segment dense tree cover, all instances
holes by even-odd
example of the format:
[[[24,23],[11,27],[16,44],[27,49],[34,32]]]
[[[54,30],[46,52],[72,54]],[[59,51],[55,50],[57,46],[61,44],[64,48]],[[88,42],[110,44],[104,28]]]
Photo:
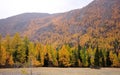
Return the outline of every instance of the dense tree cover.
[[[82,38],[78,41],[78,45],[76,46],[74,46],[68,43],[68,45],[66,42],[66,44],[55,47],[51,44],[48,44],[44,45],[38,42],[34,42],[30,41],[27,37],[22,38],[17,32],[13,37],[10,37],[8,34],[4,39],[1,35],[0,38],[0,67],[22,67],[37,66],[37,67],[41,66],[50,67],[48,66],[57,67],[120,67],[120,44],[119,39],[115,39],[111,44],[112,48],[104,47],[105,44],[103,43],[96,39],[97,40],[90,40],[90,39],[83,45],[81,45]],[[101,44],[102,43],[102,47]],[[78,38],[79,40],[79,37]]]

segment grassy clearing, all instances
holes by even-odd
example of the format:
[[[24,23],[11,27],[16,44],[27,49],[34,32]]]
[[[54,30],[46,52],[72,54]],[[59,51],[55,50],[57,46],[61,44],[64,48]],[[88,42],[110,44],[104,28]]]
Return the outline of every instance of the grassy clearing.
[[[0,75],[32,75],[30,74],[35,75],[120,75],[120,68],[104,68],[98,69],[84,68],[53,68],[41,67],[39,68],[19,68],[15,69],[15,68],[0,69]]]

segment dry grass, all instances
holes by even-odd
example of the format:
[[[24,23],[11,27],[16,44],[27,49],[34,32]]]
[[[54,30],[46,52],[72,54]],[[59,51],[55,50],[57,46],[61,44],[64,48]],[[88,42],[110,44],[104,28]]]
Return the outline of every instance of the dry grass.
[[[120,75],[120,68],[104,68],[98,69],[84,68],[49,68],[41,67],[39,68],[21,68],[13,69],[15,68],[11,69],[0,69],[0,75],[31,75],[31,69],[32,71],[32,75]]]

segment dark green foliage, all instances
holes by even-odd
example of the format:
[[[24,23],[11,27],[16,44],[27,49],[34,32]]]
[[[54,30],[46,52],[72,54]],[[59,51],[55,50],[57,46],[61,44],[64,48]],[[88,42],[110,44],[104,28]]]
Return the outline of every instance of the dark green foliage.
[[[98,45],[95,53],[95,57],[94,62],[95,60],[95,66],[100,66],[99,61],[100,63],[99,59],[100,59],[98,47]]]
[[[106,64],[107,67],[110,67],[112,63],[110,60],[110,55],[109,57],[110,52],[108,50],[107,53]]]
[[[48,52],[45,56],[44,61],[44,67],[48,67],[49,65],[49,59]]]
[[[28,61],[29,51],[28,47],[29,43],[29,40],[26,36],[23,40],[23,42],[25,50],[25,59],[27,63]]]

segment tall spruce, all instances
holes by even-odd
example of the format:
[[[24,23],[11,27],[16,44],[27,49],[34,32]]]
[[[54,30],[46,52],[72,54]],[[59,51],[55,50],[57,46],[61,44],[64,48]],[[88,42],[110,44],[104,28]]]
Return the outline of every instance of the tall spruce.
[[[100,59],[99,53],[99,49],[98,46],[97,46],[95,54],[95,57],[94,62],[95,60],[95,65],[96,67],[100,66],[99,61],[100,63],[99,59]]]

